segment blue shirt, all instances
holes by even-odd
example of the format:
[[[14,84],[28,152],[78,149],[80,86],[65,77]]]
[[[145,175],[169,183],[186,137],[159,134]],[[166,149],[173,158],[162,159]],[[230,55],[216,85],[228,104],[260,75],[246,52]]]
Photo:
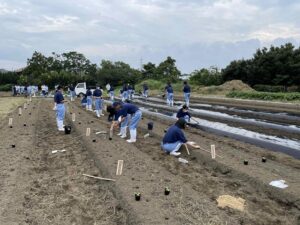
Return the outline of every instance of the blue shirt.
[[[191,117],[191,116],[189,112],[183,112],[183,111],[181,108],[177,113],[176,117],[179,118],[184,118],[185,116],[189,116],[190,119]]]
[[[63,103],[64,98],[61,92],[59,91],[58,90],[55,94],[54,99],[55,103],[59,104],[62,103]]]
[[[115,113],[114,118],[115,122],[116,120],[117,122],[119,117],[124,115],[124,111],[125,110],[121,109]]]
[[[87,90],[86,95],[88,96],[92,96],[92,94],[91,90]]]
[[[143,85],[143,88],[145,91],[149,89],[147,85]]]
[[[113,86],[112,88],[111,86],[109,92],[113,92],[114,90]]]
[[[186,93],[190,93],[191,91],[191,89],[189,85],[184,85],[183,92]]]
[[[168,144],[174,143],[179,141],[183,143],[186,143],[187,141],[183,132],[182,129],[181,129],[175,125],[172,125],[168,130],[163,139],[163,144],[165,144],[170,143]]]
[[[138,107],[134,105],[129,103],[124,103],[126,104],[123,104],[121,109],[118,111],[121,111],[122,115],[121,113],[121,116],[125,117],[129,114],[131,115],[137,112],[139,109]]]
[[[102,95],[102,91],[100,89],[96,89],[93,93],[93,96],[96,97],[101,97]]]
[[[69,89],[70,91],[74,91],[75,90],[74,86],[70,86]]]
[[[171,85],[167,86],[165,88],[168,93],[173,93],[173,89]]]

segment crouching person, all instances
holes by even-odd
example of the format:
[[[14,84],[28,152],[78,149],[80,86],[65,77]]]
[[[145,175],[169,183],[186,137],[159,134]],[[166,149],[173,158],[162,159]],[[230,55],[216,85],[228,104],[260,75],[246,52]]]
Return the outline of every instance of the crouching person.
[[[190,114],[188,110],[189,110],[188,106],[187,105],[183,105],[181,109],[179,109],[179,111],[177,113],[176,118],[178,119],[183,118],[187,123],[190,122],[191,115]]]
[[[178,152],[182,145],[189,145],[193,147],[195,147],[194,145],[190,145],[187,140],[183,131],[185,128],[187,123],[184,118],[180,118],[177,122],[168,129],[165,135],[161,144],[161,148],[166,152],[171,154],[170,155],[178,156],[182,153]]]
[[[57,92],[55,93],[54,100],[56,104],[56,116],[57,126],[59,131],[64,131],[64,125],[65,109],[64,103],[65,101],[62,92],[63,90],[61,86],[58,86],[57,88]]]
[[[121,120],[117,122],[119,123],[117,124],[124,122],[129,114],[130,118],[129,127],[130,133],[130,139],[126,141],[130,143],[134,143],[136,142],[137,132],[137,127],[141,119],[142,115],[142,113],[140,109],[136,106],[132,104],[128,103],[114,102],[113,104],[113,108],[117,111],[115,112],[121,116]],[[126,133],[126,129],[125,127],[125,131]]]

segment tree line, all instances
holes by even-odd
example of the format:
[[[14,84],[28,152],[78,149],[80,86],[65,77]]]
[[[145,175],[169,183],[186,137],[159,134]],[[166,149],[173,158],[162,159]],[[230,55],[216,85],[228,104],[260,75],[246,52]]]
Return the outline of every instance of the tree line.
[[[98,66],[86,58],[83,54],[74,51],[60,54],[53,52],[50,56],[46,56],[38,52],[34,52],[31,58],[27,60],[27,66],[20,72],[0,72],[0,84],[18,84],[22,85],[33,84],[39,85],[46,84],[51,87],[57,84],[66,85],[73,84],[84,81],[91,85],[104,85],[108,83],[117,86],[127,83],[135,84],[144,80],[149,79],[162,80],[168,82],[177,82],[181,76],[181,71],[177,68],[175,59],[168,57],[163,61],[157,65],[151,62],[144,64],[140,70],[133,68],[128,64],[120,61],[114,62],[107,60],[102,60]],[[267,86],[300,86],[300,47],[296,48],[290,43],[278,47],[274,47],[258,49],[251,59],[234,60],[228,66],[221,70],[216,67],[204,68],[195,71],[190,74],[190,82],[197,85],[203,85],[207,86],[214,85],[219,85],[227,81],[236,79],[241,80],[251,86],[257,86],[263,89]]]

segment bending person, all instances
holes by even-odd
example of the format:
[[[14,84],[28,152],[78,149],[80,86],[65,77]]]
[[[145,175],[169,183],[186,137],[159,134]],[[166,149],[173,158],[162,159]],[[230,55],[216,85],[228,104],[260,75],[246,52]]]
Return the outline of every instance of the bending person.
[[[130,123],[129,121],[130,139],[126,141],[130,143],[134,143],[136,142],[137,132],[137,127],[141,119],[142,115],[142,113],[140,109],[136,106],[132,104],[128,103],[114,102],[113,105],[114,110],[115,108],[117,115],[119,111],[122,118],[121,121],[115,122],[115,126],[118,125],[124,121],[127,117],[129,115],[131,116]]]

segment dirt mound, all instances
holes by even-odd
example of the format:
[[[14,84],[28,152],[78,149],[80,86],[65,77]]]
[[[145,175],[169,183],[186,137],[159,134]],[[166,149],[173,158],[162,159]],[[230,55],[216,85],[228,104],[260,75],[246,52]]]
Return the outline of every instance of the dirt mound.
[[[225,83],[219,86],[219,87],[223,89],[223,91],[253,91],[253,89],[248,85],[244,83],[240,80],[234,80],[226,82]]]
[[[202,94],[217,95],[225,95],[230,92],[233,91],[254,91],[251,87],[244,83],[240,80],[233,80],[231,81],[225,82],[225,83],[219,86],[211,86],[207,87],[199,88],[199,92]]]

